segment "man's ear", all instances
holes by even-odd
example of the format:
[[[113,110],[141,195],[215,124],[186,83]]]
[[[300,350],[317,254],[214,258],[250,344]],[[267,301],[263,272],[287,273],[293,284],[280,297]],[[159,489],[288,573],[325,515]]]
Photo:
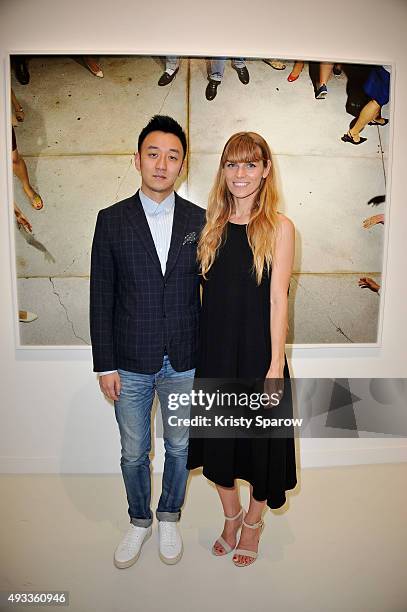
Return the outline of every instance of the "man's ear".
[[[178,176],[181,176],[185,168],[186,160],[186,158],[184,158],[179,171]]]
[[[136,169],[140,172],[140,155],[138,151],[136,153],[135,151],[134,157],[135,165]]]

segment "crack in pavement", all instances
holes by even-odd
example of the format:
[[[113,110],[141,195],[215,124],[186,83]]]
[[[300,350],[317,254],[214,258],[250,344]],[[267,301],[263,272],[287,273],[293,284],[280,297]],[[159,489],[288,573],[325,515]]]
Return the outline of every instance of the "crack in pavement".
[[[68,264],[68,266],[63,270],[61,275],[65,274],[67,270],[71,268],[71,267],[75,262],[78,256],[75,256],[70,264]]]
[[[344,336],[349,342],[353,343],[353,340],[345,334],[341,328],[333,321],[329,315],[327,315],[331,323],[335,326],[336,330]]]
[[[48,277],[50,282],[52,286],[54,295],[56,295],[60,304],[64,310],[67,320],[70,324],[72,328],[73,333],[76,338],[83,341],[86,345],[90,345],[89,344],[85,339],[80,336],[76,334],[75,329],[73,323],[69,317],[68,312],[66,307],[63,303],[59,294],[56,290],[54,282],[53,283],[52,277]]]
[[[118,201],[118,198],[121,187],[123,183],[126,178],[130,168],[132,165],[132,156],[130,156],[130,161],[127,166],[127,167],[123,176],[118,183],[115,195],[113,201],[116,202]]]
[[[130,158],[130,162],[128,165],[123,177],[119,180],[116,191],[113,201],[116,202],[118,201],[119,193],[122,185],[127,176],[127,175],[132,164],[132,162],[133,158],[131,154]],[[174,80],[170,85],[166,94],[165,95],[158,113],[160,115],[167,99],[170,93],[174,83]]]
[[[174,87],[175,78],[170,84],[170,85],[166,94],[163,100],[160,108],[158,112],[158,115],[160,115],[164,107],[166,101],[168,97],[171,92],[173,85]]]
[[[66,266],[59,276],[62,277],[72,266],[88,249],[88,247],[84,248],[86,249],[82,249],[82,251],[78,254],[74,256],[72,262]]]
[[[353,343],[353,341],[350,337],[346,335],[342,329],[335,323],[329,315],[327,315],[327,316],[331,323],[335,326],[336,330],[346,338],[349,342]],[[306,289],[298,280],[293,277],[292,276],[292,280],[297,283],[297,285],[303,289],[306,293],[312,293]]]

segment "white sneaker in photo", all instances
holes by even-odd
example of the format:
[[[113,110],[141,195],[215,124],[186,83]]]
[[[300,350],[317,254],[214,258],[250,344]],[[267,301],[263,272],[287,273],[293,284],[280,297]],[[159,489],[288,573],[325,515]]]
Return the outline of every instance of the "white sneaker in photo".
[[[130,528],[116,549],[114,555],[114,563],[116,567],[121,569],[129,567],[137,561],[140,555],[143,544],[152,535],[152,529],[151,525],[146,528],[130,524]]]
[[[181,559],[183,552],[183,545],[177,522],[169,521],[158,521],[159,541],[159,556],[162,561],[167,564],[176,564]]]

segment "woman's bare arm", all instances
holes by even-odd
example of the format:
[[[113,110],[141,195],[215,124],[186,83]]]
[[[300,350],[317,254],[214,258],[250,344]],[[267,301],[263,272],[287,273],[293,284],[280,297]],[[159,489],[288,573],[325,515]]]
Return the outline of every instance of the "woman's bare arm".
[[[285,346],[288,327],[288,290],[291,277],[294,259],[295,245],[295,229],[293,224],[285,215],[280,215],[280,225],[277,233],[274,258],[272,269],[272,276],[270,296],[271,305],[270,324],[271,334],[272,356],[271,363],[267,375],[268,378],[282,378],[283,374],[285,359]]]

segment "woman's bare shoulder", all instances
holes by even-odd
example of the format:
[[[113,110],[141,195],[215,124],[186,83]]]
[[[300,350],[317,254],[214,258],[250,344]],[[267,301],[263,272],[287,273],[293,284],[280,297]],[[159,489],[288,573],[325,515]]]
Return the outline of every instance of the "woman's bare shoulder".
[[[284,234],[291,234],[295,231],[295,227],[293,223],[288,217],[283,214],[279,212],[278,214],[279,216],[279,225],[280,231]]]

